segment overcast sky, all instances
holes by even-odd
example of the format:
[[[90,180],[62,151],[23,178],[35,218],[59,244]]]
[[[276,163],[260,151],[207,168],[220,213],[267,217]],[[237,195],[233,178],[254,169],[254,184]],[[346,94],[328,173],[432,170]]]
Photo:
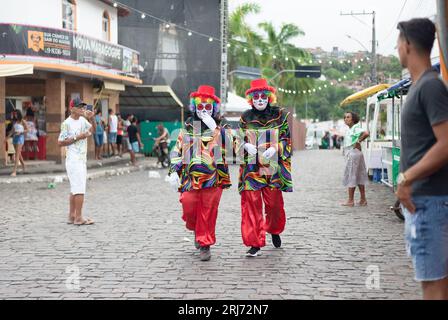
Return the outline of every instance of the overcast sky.
[[[335,46],[347,51],[365,50],[357,41],[349,39],[346,34],[358,39],[365,47],[371,49],[372,29],[372,16],[361,16],[356,19],[350,16],[340,16],[340,12],[369,12],[376,11],[377,27],[378,52],[385,55],[396,54],[395,46],[398,33],[396,29],[397,21],[407,20],[414,17],[433,17],[436,12],[436,0],[431,0],[310,0],[229,0],[229,11],[232,12],[237,6],[247,2],[252,2],[260,4],[262,8],[261,14],[249,16],[249,22],[254,26],[263,21],[272,21],[275,25],[279,26],[284,22],[296,24],[307,34],[294,42],[300,47],[307,48],[321,47],[329,52]]]

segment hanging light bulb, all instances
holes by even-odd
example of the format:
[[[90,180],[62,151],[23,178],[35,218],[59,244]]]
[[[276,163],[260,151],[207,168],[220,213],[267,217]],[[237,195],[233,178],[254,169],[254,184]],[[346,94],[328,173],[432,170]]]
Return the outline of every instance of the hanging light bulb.
[[[141,19],[145,19],[146,16],[143,12],[141,15]]]
[[[306,91],[304,89],[303,94],[306,94]]]
[[[261,56],[264,54],[261,52],[259,52],[258,55]]]
[[[119,5],[115,2],[114,1],[113,5],[115,8]]]
[[[170,24],[167,23],[165,26],[167,29],[170,28]]]
[[[230,42],[228,45],[227,43],[227,47],[229,47],[230,49],[231,45]]]
[[[273,59],[276,59],[278,57],[275,55],[273,55]]]
[[[212,42],[213,40],[213,38],[211,36],[209,39],[209,42]]]
[[[287,56],[285,59],[287,62],[289,60]]]
[[[192,36],[192,32],[190,30],[188,33],[188,36]],[[227,46],[229,47],[232,45],[228,44]]]
[[[246,52],[247,52],[247,48],[244,48],[243,51]]]

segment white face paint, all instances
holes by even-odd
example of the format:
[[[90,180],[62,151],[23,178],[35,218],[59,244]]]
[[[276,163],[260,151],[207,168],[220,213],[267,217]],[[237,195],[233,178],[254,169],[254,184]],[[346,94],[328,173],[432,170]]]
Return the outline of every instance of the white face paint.
[[[198,118],[202,120],[207,113],[211,118],[213,114],[213,105],[212,103],[202,102],[196,106],[196,113],[198,117]]]
[[[256,109],[260,111],[264,111],[267,107],[268,103],[268,98],[266,94],[262,91],[257,91],[253,93],[253,100],[252,98],[253,105]]]

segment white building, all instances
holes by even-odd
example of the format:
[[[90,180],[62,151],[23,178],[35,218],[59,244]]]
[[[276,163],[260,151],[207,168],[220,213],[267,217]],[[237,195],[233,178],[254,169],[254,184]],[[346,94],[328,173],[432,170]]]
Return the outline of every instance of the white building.
[[[109,0],[0,0],[0,144],[4,146],[5,122],[9,120],[11,109],[21,110],[23,114],[31,108],[37,116],[45,151],[41,157],[51,160],[62,161],[61,151],[57,146],[56,141],[60,124],[67,114],[69,101],[78,96],[88,103],[103,111],[103,118],[107,115],[107,108],[119,109],[119,92],[124,90],[126,85],[138,85],[142,83],[138,76],[139,64],[139,55],[137,51],[118,44],[118,17],[125,17],[131,12]],[[1,151],[0,161],[3,155]]]

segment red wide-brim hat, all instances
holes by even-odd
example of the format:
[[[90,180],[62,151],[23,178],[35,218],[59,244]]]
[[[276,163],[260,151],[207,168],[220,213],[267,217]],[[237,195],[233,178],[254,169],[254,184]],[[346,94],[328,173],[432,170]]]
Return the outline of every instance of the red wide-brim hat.
[[[251,88],[246,91],[246,96],[253,92],[258,91],[269,91],[275,94],[276,90],[274,87],[268,85],[267,80],[263,78],[260,79],[258,79],[251,81]]]
[[[210,98],[214,100],[218,103],[222,102],[221,101],[220,98],[215,95],[215,88],[211,86],[205,85],[201,85],[196,92],[194,92],[190,94],[190,98],[203,97]]]

